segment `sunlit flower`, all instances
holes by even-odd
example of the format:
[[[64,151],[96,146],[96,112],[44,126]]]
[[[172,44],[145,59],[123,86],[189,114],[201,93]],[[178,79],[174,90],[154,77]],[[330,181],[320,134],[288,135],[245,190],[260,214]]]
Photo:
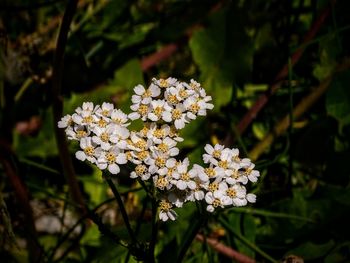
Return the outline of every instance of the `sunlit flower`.
[[[96,145],[92,142],[92,138],[90,137],[85,137],[80,140],[80,148],[84,151],[80,151],[76,152],[76,158],[82,161],[88,160],[89,161],[92,163],[95,163],[96,161],[96,157],[97,159],[102,151],[101,148],[96,148]]]
[[[109,151],[103,152],[96,162],[97,166],[102,170],[108,168],[108,171],[113,174],[117,174],[121,171],[118,164],[123,164],[127,163],[127,161],[125,153],[122,153],[118,147],[114,146]]]
[[[151,84],[148,89],[146,89],[141,85],[137,85],[134,89],[135,95],[132,96],[132,103],[136,104],[140,103],[145,104],[149,104],[152,100],[152,98],[157,97],[160,95],[160,90],[158,86]]]
[[[189,122],[186,118],[186,115],[184,106],[181,104],[177,104],[175,108],[170,111],[168,111],[164,112],[163,116],[163,120],[167,122],[174,122],[176,129],[181,129],[185,127],[185,124]]]
[[[206,144],[205,148],[206,154],[203,155],[203,160],[205,163],[214,162],[218,160],[221,156],[222,151],[224,150],[224,146],[222,145],[216,144],[214,147],[209,144]]]
[[[61,128],[67,128],[67,127],[72,125],[73,123],[73,121],[71,115],[68,114],[63,117],[61,119],[58,123],[58,127]]]
[[[104,102],[101,107],[96,110],[96,115],[100,116],[101,117],[106,117],[104,118],[110,117],[112,112],[114,108],[114,105],[112,103],[108,103]]]
[[[162,199],[159,205],[160,212],[159,213],[159,219],[163,221],[166,221],[170,219],[170,220],[174,221],[177,217],[176,211],[172,210],[172,204],[166,200]]]

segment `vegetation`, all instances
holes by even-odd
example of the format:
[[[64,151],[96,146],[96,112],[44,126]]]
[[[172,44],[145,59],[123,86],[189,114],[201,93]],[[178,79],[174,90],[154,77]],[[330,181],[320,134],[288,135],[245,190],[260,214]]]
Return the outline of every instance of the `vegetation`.
[[[1,262],[225,262],[300,262],[349,262],[350,248],[348,220],[350,203],[349,167],[350,153],[350,77],[349,36],[350,22],[348,1],[306,0],[277,1],[273,0],[208,1],[140,0],[129,1],[123,0],[3,0],[0,4],[0,252]],[[63,115],[72,113],[87,100],[97,104],[108,102],[130,114],[130,100],[136,84],[147,86],[154,79],[173,77],[186,82],[196,79],[213,99],[214,109],[187,125],[181,132],[184,141],[178,145],[181,159],[188,157],[192,163],[203,163],[202,156],[206,144],[219,144],[240,149],[240,156],[249,157],[260,172],[259,181],[246,187],[257,196],[256,203],[207,213],[203,204],[188,203],[181,209],[174,209],[179,215],[178,220],[163,222],[158,219],[156,202],[147,184],[129,178],[133,166],[122,166],[119,175],[104,174],[95,166],[74,158],[79,145],[67,141],[63,130],[56,126]],[[140,122],[132,125],[137,130]]]

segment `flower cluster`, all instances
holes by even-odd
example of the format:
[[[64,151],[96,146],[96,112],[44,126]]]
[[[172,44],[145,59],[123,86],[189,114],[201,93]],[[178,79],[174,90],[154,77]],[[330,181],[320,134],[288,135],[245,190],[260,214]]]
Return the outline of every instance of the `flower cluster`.
[[[255,202],[255,195],[247,193],[245,186],[249,181],[256,182],[260,172],[254,170],[254,164],[248,159],[240,159],[238,149],[228,149],[221,145],[206,145],[203,160],[207,164],[206,168],[196,164],[191,167],[188,158],[177,160],[176,156],[180,153],[176,143],[183,141],[178,132],[198,116],[205,116],[208,110],[212,109],[211,99],[199,83],[193,80],[189,83],[181,82],[174,78],[154,80],[148,88],[139,85],[134,88],[135,93],[132,97],[131,113],[127,115],[109,103],[94,106],[92,102],[87,102],[76,109],[74,114],[64,116],[58,124],[59,128],[65,128],[68,139],[80,141],[80,150],[76,152],[76,157],[83,161],[87,160],[95,164],[102,170],[106,169],[113,174],[117,174],[121,171],[119,166],[128,162],[132,163],[134,168],[130,175],[131,178],[152,182],[158,191],[160,201],[159,205],[160,209],[159,218],[164,221],[169,219],[175,220],[177,216],[173,208],[182,207],[184,203],[204,200],[207,205],[207,211],[212,212],[218,207],[235,206],[243,206],[250,202]],[[131,120],[141,119],[144,123],[143,128],[137,131],[131,131],[127,128]]]

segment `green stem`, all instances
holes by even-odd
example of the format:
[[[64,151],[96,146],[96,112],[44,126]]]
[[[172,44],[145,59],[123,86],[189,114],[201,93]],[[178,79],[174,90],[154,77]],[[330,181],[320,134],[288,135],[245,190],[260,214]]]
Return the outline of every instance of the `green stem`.
[[[116,200],[118,203],[120,210],[122,216],[133,245],[135,245],[137,244],[137,240],[133,231],[131,227],[129,219],[123,202],[119,193],[113,182],[109,176],[107,175],[106,174],[105,178],[114,195]]]
[[[193,224],[190,224],[189,229],[186,231],[184,241],[180,249],[176,262],[182,262],[192,242],[196,236],[203,224],[206,220],[206,216],[202,215],[195,215],[196,217],[196,219]]]
[[[259,215],[267,217],[284,218],[288,219],[297,220],[303,221],[311,223],[316,223],[313,219],[305,217],[295,215],[285,214],[286,213],[273,212],[259,209],[255,209],[240,207],[235,207],[230,210],[231,211],[235,213],[244,213],[248,214]]]
[[[253,243],[251,242],[242,235],[235,230],[227,221],[221,218],[220,217],[219,221],[231,234],[235,235],[238,239],[249,247],[257,253],[269,261],[273,263],[277,263],[278,261],[276,260],[258,247]]]
[[[152,211],[152,219],[151,234],[151,240],[149,248],[149,258],[150,262],[154,262],[154,253],[157,236],[158,226],[156,218],[157,218],[157,202],[154,197],[151,199]],[[153,196],[154,194],[154,188],[153,190]]]

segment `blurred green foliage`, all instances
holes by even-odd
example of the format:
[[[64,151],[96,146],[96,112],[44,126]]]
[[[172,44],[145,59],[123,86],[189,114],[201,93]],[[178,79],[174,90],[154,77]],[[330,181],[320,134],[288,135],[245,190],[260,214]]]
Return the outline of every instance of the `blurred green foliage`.
[[[200,163],[203,146],[207,143],[219,141],[249,152],[301,101],[314,91],[331,76],[328,90],[281,134],[266,147],[257,162],[262,175],[253,190],[259,199],[253,207],[221,211],[206,221],[200,232],[219,241],[258,262],[267,262],[294,255],[302,258],[307,262],[322,262],[333,263],[350,261],[349,221],[350,195],[349,177],[350,145],[350,84],[349,59],[350,33],[349,1],[338,1],[330,7],[329,1],[301,0],[285,1],[269,0],[213,1],[133,0],[80,0],[73,21],[65,53],[62,93],[64,101],[64,113],[70,113],[85,100],[99,104],[107,100],[128,113],[133,87],[138,84],[148,85],[152,77],[174,77],[184,80],[197,79],[213,98],[215,109],[211,114],[192,123],[183,131],[182,157],[189,156],[192,162]],[[0,140],[1,151],[0,184],[1,195],[6,205],[1,204],[0,247],[1,262],[28,262],[32,251],[24,244],[28,241],[25,209],[18,191],[6,169],[6,162],[12,163],[21,182],[27,190],[42,252],[41,261],[82,262],[125,262],[126,257],[131,262],[135,262],[124,247],[111,242],[93,223],[73,225],[82,215],[76,214],[62,170],[54,134],[51,91],[52,62],[60,22],[68,0],[54,1],[5,0],[0,3]],[[90,210],[98,206],[97,213],[111,230],[127,240],[127,234],[120,217],[118,209],[98,169],[75,160],[73,150],[77,145],[71,144],[71,155],[83,196]],[[198,221],[198,206],[188,205],[180,211],[177,222],[159,223],[158,240],[155,250],[158,262],[173,262],[193,222]],[[151,206],[144,192],[136,190],[141,187],[129,179],[130,168],[126,167],[114,180],[122,193],[134,228],[138,227],[138,238],[146,243],[150,240]],[[232,262],[229,258],[207,244],[194,240],[185,257],[185,262]],[[257,115],[245,133],[238,136],[237,125],[244,115],[275,81],[282,81],[279,89]],[[306,49],[294,67],[289,67],[289,78],[275,80],[276,75],[300,47]],[[322,12],[328,8],[329,13],[314,38],[303,44],[303,38]],[[168,45],[175,45],[174,51],[162,49]],[[64,235],[71,229],[72,235]]]

